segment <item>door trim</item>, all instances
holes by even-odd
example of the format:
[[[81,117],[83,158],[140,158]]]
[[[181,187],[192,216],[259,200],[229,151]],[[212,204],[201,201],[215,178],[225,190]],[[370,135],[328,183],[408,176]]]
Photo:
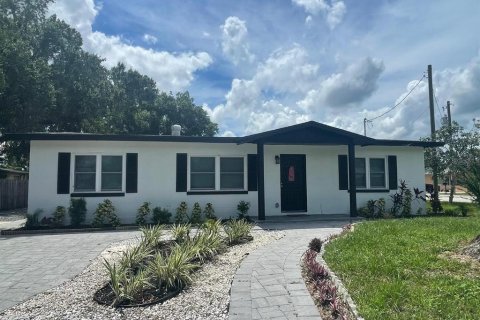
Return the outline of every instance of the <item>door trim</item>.
[[[308,213],[308,204],[307,175],[306,158],[306,154],[280,154],[280,168],[279,172],[280,176],[280,205],[281,213],[284,213],[290,215],[304,215],[307,211]],[[289,156],[298,157],[296,158],[303,162],[304,184],[304,194],[303,205],[304,209],[294,210],[285,210],[283,209],[282,188],[281,184],[282,182],[282,173],[281,169],[282,165],[282,157],[286,157],[284,156]]]

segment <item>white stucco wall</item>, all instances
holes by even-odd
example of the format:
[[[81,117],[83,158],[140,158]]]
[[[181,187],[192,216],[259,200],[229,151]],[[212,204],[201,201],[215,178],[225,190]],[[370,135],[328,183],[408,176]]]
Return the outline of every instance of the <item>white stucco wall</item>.
[[[193,143],[146,142],[89,141],[32,141],[30,153],[30,170],[28,212],[33,212],[37,209],[44,209],[44,215],[50,216],[58,205],[69,207],[70,194],[57,194],[57,165],[59,152],[71,152],[72,158],[71,168],[73,168],[74,154],[115,154],[138,153],[138,193],[126,193],[124,197],[108,197],[117,209],[117,213],[123,223],[130,223],[134,222],[138,207],[145,201],[151,202],[152,207],[159,206],[169,209],[173,214],[181,201],[186,201],[191,209],[197,200],[203,208],[210,201],[213,205],[217,216],[225,218],[236,215],[236,207],[239,201],[243,200],[251,203],[250,215],[257,216],[257,192],[251,192],[247,194],[229,195],[188,195],[184,192],[176,193],[176,153],[186,153],[190,155],[229,156],[245,156],[249,153],[256,153],[256,147],[251,145]],[[106,198],[103,197],[86,197],[88,214],[87,221],[91,221],[96,206]],[[73,190],[73,178],[70,179],[71,190]]]
[[[43,209],[46,216],[50,216],[57,205],[69,207],[70,194],[56,194],[58,152],[70,152],[72,156],[71,169],[75,154],[115,154],[138,153],[138,193],[126,193],[124,197],[110,197],[117,210],[118,215],[124,224],[134,222],[137,209],[145,201],[151,202],[152,208],[156,206],[167,207],[173,214],[181,201],[186,201],[191,209],[195,202],[199,202],[203,208],[208,201],[212,203],[218,216],[224,218],[236,215],[236,207],[239,201],[244,200],[251,203],[250,215],[257,216],[257,192],[248,192],[248,194],[210,195],[188,195],[184,192],[176,193],[176,153],[185,153],[192,155],[215,156],[245,156],[250,153],[256,153],[256,146],[249,144],[241,145],[217,143],[128,142],[106,141],[31,141],[28,211],[32,213],[37,209]],[[338,189],[338,154],[347,154],[347,146],[293,146],[265,145],[265,208],[266,216],[283,215],[281,211],[280,180],[280,165],[275,164],[275,155],[286,154],[306,154],[307,204],[307,214],[349,214],[349,195],[347,191]],[[385,157],[389,155],[397,155],[398,179],[405,179],[410,188],[417,187],[424,191],[424,171],[423,148],[417,147],[356,147],[356,157]],[[395,192],[387,193],[357,193],[357,207],[364,206],[369,199],[385,198],[389,207],[391,203],[389,195]],[[86,197],[88,213],[87,222],[91,221],[96,206],[103,201],[104,197]],[[425,208],[424,202],[413,202],[413,213],[420,207]],[[73,177],[69,181],[73,192]]]

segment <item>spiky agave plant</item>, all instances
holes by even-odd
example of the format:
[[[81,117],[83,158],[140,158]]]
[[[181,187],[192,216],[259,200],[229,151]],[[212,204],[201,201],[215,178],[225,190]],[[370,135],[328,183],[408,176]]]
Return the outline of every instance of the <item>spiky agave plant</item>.
[[[177,224],[173,225],[171,230],[174,238],[177,243],[181,243],[190,240],[190,235],[191,225],[187,223],[185,224]]]
[[[210,220],[206,220],[202,225],[202,229],[207,232],[216,233],[214,234],[219,234],[220,230],[221,230],[222,224],[220,220],[214,219],[208,219]]]
[[[253,225],[249,223],[244,219],[238,220],[231,220],[224,226],[224,230],[227,236],[227,240],[230,245],[233,245],[239,243],[243,240],[250,236],[250,233],[253,227]]]
[[[203,230],[196,235],[188,244],[189,245],[194,257],[194,259],[198,259],[202,263],[206,260],[210,259],[216,255],[220,251],[223,244],[222,240],[219,233],[210,232],[210,231]]]
[[[143,245],[149,250],[153,250],[159,246],[161,242],[161,238],[163,233],[163,229],[164,229],[163,225],[152,225],[154,226],[149,226],[141,227],[140,230],[142,234],[141,243],[141,245]]]

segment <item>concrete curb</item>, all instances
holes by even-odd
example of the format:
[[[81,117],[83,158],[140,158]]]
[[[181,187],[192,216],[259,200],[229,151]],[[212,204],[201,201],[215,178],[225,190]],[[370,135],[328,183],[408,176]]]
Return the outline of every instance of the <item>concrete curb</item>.
[[[51,229],[29,230],[0,230],[0,235],[3,236],[31,235],[52,234],[78,233],[93,232],[116,231],[128,231],[137,230],[140,228],[137,226],[122,226],[118,227],[98,228],[89,228],[67,229]]]

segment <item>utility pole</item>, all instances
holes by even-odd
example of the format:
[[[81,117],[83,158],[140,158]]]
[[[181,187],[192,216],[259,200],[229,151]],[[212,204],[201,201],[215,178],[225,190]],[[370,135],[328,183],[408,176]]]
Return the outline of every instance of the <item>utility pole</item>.
[[[429,101],[430,115],[431,133],[431,137],[432,141],[436,141],[435,134],[435,128],[434,107],[433,84],[432,69],[432,65],[428,65],[428,81]],[[438,183],[437,160],[437,153],[435,148],[435,157],[433,167],[433,174],[434,202],[437,204],[439,200],[438,195]]]
[[[450,105],[450,101],[447,101],[447,115],[449,128],[451,128],[452,124],[451,116]]]
[[[366,128],[367,118],[364,118],[363,122],[364,128],[364,136],[368,135],[366,133]]]

